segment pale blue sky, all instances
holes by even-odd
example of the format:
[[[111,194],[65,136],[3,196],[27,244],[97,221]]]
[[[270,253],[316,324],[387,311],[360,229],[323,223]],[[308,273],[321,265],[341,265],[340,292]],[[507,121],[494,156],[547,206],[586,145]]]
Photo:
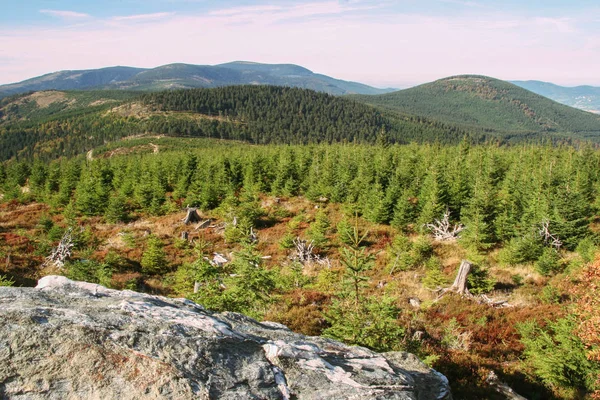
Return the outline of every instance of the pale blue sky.
[[[379,86],[399,87],[421,83],[456,74],[475,73],[506,79],[538,79],[566,85],[589,84],[600,86],[600,2],[588,0],[569,1],[465,0],[337,0],[285,1],[137,0],[0,0],[0,85],[59,70],[95,68],[113,65],[151,67],[176,62],[211,64],[240,60],[274,63],[296,63],[320,73]]]

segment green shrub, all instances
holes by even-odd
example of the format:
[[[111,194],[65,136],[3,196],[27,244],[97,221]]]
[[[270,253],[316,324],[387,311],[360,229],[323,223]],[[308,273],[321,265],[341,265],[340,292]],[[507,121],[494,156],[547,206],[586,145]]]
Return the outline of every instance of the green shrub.
[[[477,295],[487,293],[493,290],[496,284],[496,280],[489,276],[488,270],[476,265],[473,265],[467,278],[468,286],[469,290],[472,294]]]
[[[353,345],[364,346],[377,351],[401,350],[405,331],[398,323],[398,315],[400,311],[392,298],[388,297],[377,298],[377,297],[362,298],[360,303],[356,304],[351,297],[335,299],[325,314],[325,318],[331,326],[323,331],[323,335]]]
[[[0,275],[0,287],[6,287],[13,286],[15,282],[10,278],[7,277],[3,275]]]
[[[337,225],[336,228],[339,240],[343,243],[347,245],[351,245],[352,243],[353,226],[347,218],[343,218]]]
[[[576,248],[576,251],[580,256],[585,263],[589,263],[589,262],[593,261],[595,254],[598,249],[593,239],[588,236],[580,241]]]
[[[311,223],[307,231],[308,238],[313,241],[314,246],[322,249],[326,247],[328,243],[327,235],[329,234],[330,222],[327,213],[325,209],[321,209],[315,217],[315,221]]]
[[[404,271],[416,268],[426,264],[433,256],[433,248],[430,240],[425,236],[420,236],[412,243],[409,238],[399,233],[395,238],[389,250],[390,256],[390,262],[389,264],[390,274],[398,270]]]
[[[48,234],[53,227],[54,227],[54,223],[52,219],[46,215],[43,215],[38,222],[37,227],[39,229],[44,233]]]
[[[586,348],[574,332],[577,327],[577,321],[571,317],[566,317],[553,322],[548,320],[546,327],[542,328],[534,321],[527,322],[516,326],[521,336],[521,341],[525,349],[523,354],[527,363],[534,368],[536,373],[548,386],[581,391],[591,391],[594,387],[595,378],[599,370],[598,364],[586,358]]]
[[[556,304],[560,303],[561,297],[561,293],[556,287],[549,285],[543,288],[540,294],[540,298],[543,303],[548,304]]]
[[[107,208],[105,212],[105,217],[108,222],[113,223],[126,222],[128,219],[128,210],[127,203],[125,197],[119,194],[110,198]]]
[[[524,236],[511,239],[499,253],[499,261],[504,264],[515,265],[515,264],[531,262],[537,260],[542,255],[544,248],[541,238],[533,233]]]
[[[435,289],[446,286],[449,282],[447,277],[444,275],[440,266],[431,266],[426,268],[425,275],[421,283],[426,287],[431,289]]]
[[[159,274],[166,271],[167,267],[166,254],[163,249],[163,243],[159,238],[153,235],[149,235],[146,242],[146,247],[141,260],[142,272],[149,274]]]
[[[107,287],[110,287],[113,273],[113,269],[110,265],[93,260],[75,260],[66,264],[66,276],[70,279],[78,281],[82,281],[100,284]]]
[[[542,254],[536,262],[535,265],[536,270],[541,274],[547,276],[557,272],[561,269],[561,265],[560,258],[559,254],[557,250],[551,247],[546,247]]]
[[[53,225],[47,232],[47,237],[49,241],[54,242],[60,241],[63,236],[65,231],[62,227],[55,225]]]
[[[287,232],[282,238],[279,242],[279,247],[282,249],[289,249],[294,247],[294,240],[295,238],[293,234],[289,232]]]

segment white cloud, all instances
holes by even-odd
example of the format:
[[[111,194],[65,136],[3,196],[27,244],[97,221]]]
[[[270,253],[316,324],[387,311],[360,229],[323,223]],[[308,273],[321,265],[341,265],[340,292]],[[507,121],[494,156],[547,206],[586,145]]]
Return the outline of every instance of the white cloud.
[[[60,18],[69,19],[74,19],[89,18],[90,16],[89,14],[72,11],[62,10],[41,9],[39,12],[45,14],[56,17]]]
[[[16,60],[11,66],[0,63],[0,83],[13,82],[56,70],[93,68],[114,65],[150,67],[176,62],[200,64],[215,64],[236,60],[244,60],[271,63],[293,63],[302,65],[314,71],[343,79],[361,81],[369,84],[391,86],[429,81],[456,74],[475,73],[493,76],[503,79],[538,79],[563,84],[600,84],[597,68],[600,63],[600,33],[597,28],[585,31],[578,29],[579,17],[566,16],[556,19],[482,10],[449,16],[433,16],[423,13],[408,14],[397,8],[386,8],[363,12],[364,8],[381,6],[380,2],[359,2],[316,1],[303,5],[285,6],[274,2],[266,6],[233,8],[197,15],[162,13],[123,17],[119,19],[99,20],[90,19],[84,27],[38,28],[16,30],[0,29],[0,56]],[[140,25],[129,21],[144,21]]]
[[[116,21],[145,21],[162,19],[168,17],[175,15],[175,12],[159,12],[161,13],[142,14],[126,16],[120,16],[112,17],[111,20]]]

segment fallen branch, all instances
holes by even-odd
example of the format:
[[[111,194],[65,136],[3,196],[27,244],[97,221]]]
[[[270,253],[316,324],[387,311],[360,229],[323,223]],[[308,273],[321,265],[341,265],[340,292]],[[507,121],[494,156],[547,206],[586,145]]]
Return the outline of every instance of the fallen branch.
[[[434,223],[429,223],[424,226],[431,231],[433,235],[435,240],[440,241],[453,241],[459,238],[459,234],[466,228],[461,224],[456,224],[452,227],[450,223],[450,212],[447,208],[441,220],[435,220]]]
[[[527,400],[526,398],[518,394],[511,388],[505,383],[500,380],[494,371],[490,371],[486,379],[486,383],[492,387],[498,392],[505,396],[508,400]]]

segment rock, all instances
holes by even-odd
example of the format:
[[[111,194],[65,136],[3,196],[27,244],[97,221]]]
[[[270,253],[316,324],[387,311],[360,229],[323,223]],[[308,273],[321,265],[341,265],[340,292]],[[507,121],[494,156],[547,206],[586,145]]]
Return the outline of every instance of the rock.
[[[112,290],[95,284],[75,282],[61,276],[49,276],[40,280],[36,288],[0,287],[0,399],[144,399],[154,398],[177,399],[409,399],[451,399],[448,381],[444,376],[427,367],[412,354],[399,352],[379,354],[360,347],[351,347],[329,339],[297,335],[281,324],[269,322],[261,323],[240,314],[232,313],[213,314],[193,302],[183,299],[172,299],[133,292]]]

